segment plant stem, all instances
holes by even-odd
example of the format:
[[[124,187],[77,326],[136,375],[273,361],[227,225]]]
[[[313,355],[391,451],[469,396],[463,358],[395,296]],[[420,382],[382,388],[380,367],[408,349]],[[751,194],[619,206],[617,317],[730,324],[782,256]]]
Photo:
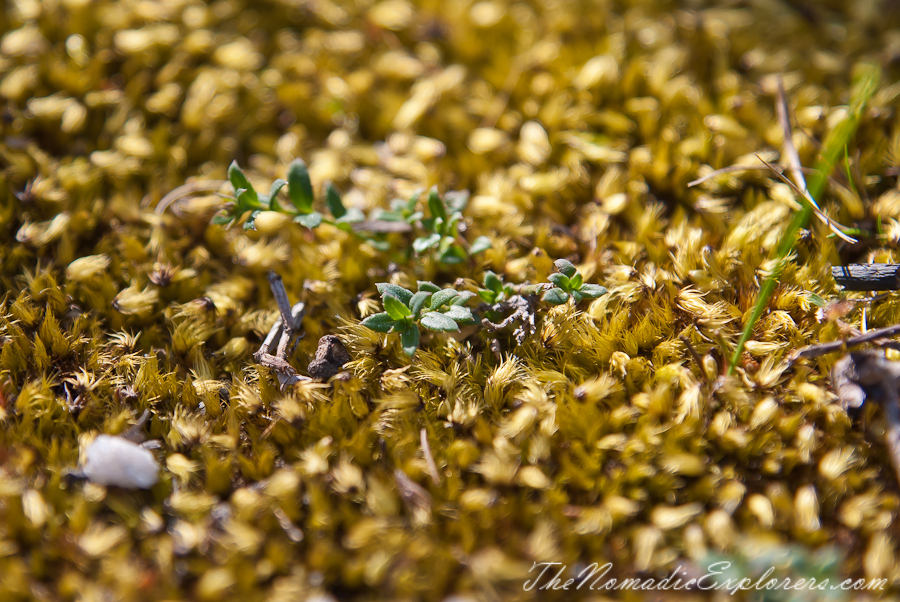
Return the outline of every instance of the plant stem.
[[[867,103],[877,89],[880,78],[880,69],[874,65],[861,65],[851,96],[850,110],[847,118],[829,132],[824,145],[821,159],[816,163],[816,170],[809,180],[807,189],[813,199],[820,197],[824,190],[829,177],[844,148],[857,129],[863,112]],[[778,284],[780,275],[783,270],[794,247],[799,230],[806,227],[813,212],[813,207],[808,203],[804,203],[802,209],[795,214],[777,247],[774,256],[778,261],[776,267],[766,279],[761,287],[750,318],[745,325],[741,336],[729,363],[728,374],[732,374],[736,365],[739,361],[745,345],[752,335],[754,326],[767,308],[768,301]]]

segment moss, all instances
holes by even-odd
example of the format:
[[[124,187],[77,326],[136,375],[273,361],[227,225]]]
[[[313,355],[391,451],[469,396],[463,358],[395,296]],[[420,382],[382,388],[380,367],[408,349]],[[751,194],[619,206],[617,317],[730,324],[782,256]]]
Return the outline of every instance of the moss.
[[[5,600],[299,600],[328,592],[340,599],[537,599],[552,593],[522,590],[534,562],[614,563],[616,577],[671,574],[672,567],[731,557],[744,567],[787,549],[799,559],[791,570],[883,579],[897,592],[898,485],[882,442],[883,416],[871,407],[861,421],[847,415],[828,384],[833,355],[785,366],[792,348],[841,336],[834,320],[818,321],[818,304],[839,298],[828,267],[850,261],[896,262],[900,160],[897,8],[875,2],[714,6],[695,2],[310,2],[21,2],[0,12],[0,178],[0,596]],[[368,240],[334,222],[311,230],[272,211],[256,215],[256,231],[213,224],[232,160],[264,192],[298,157],[306,161],[316,211],[325,211],[330,182],[349,210],[435,213],[415,190],[472,192],[455,235],[491,246],[452,263],[413,250],[415,233],[389,232]],[[879,64],[883,78],[820,204],[835,221],[881,235],[848,247],[817,221],[804,231],[733,376],[723,375],[779,240],[799,206],[790,189],[766,171],[727,172],[688,188],[687,183],[730,165],[779,160],[783,139],[774,104],[780,76],[795,120],[794,143],[804,166],[815,165],[819,142],[843,120],[856,64]],[[385,282],[416,291],[418,281],[475,293],[489,270],[500,287],[546,282],[562,258],[606,293],[538,310],[534,328],[423,333],[413,359],[397,340],[359,324],[382,309],[375,284]],[[280,273],[290,299],[305,302],[302,336],[287,358],[304,375],[323,335],[339,336],[352,360],[332,379],[279,389],[275,373],[251,359],[279,314],[265,274]],[[148,491],[127,491],[74,480],[70,474],[97,433],[122,434],[147,410],[146,436],[159,441],[160,481]],[[844,321],[878,328],[899,321],[894,295],[843,316]]]

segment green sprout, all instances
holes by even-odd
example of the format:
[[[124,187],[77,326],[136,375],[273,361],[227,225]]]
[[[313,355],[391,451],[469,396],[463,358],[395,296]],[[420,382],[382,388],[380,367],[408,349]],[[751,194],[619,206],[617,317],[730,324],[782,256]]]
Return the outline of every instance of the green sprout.
[[[519,345],[523,344],[527,336],[535,332],[537,317],[537,295],[544,291],[541,299],[552,305],[559,305],[565,303],[571,298],[576,304],[585,298],[597,298],[608,291],[600,285],[584,284],[582,275],[568,260],[560,259],[554,262],[559,272],[550,276],[551,283],[525,284],[504,283],[498,275],[490,270],[484,273],[484,288],[478,289],[477,294],[488,306],[480,308],[484,311],[483,326],[492,332],[500,331],[514,324],[519,324],[513,332],[515,340]]]
[[[228,178],[235,190],[234,197],[228,197],[234,202],[227,206],[224,212],[213,218],[213,223],[227,226],[241,219],[245,214],[250,213],[243,226],[246,231],[255,227],[255,220],[261,211],[277,211],[293,217],[293,221],[311,229],[318,227],[322,223],[328,223],[347,232],[354,233],[352,225],[365,219],[364,214],[358,209],[345,207],[337,190],[331,183],[326,187],[325,204],[332,218],[327,218],[314,208],[314,194],[306,164],[300,159],[296,159],[289,165],[288,180],[278,179],[272,184],[268,195],[259,195],[235,161],[228,169]],[[277,197],[280,192],[286,185],[291,206],[280,205]]]
[[[395,199],[391,201],[391,210],[379,212],[379,219],[387,221],[401,221],[413,225],[424,216],[423,212],[417,210],[418,199],[422,192],[422,189],[417,189],[408,201],[401,199]]]
[[[474,323],[474,317],[470,309],[463,306],[476,294],[466,291],[461,292],[451,288],[441,289],[433,283],[419,281],[417,293],[399,286],[388,283],[380,283],[376,285],[382,297],[384,311],[365,318],[361,324],[375,331],[385,333],[400,333],[403,351],[412,358],[418,348],[420,340],[419,326],[435,331],[458,331],[460,323],[465,324]]]
[[[502,303],[507,300],[516,293],[512,284],[502,282],[499,276],[491,270],[485,272],[483,283],[485,288],[477,290],[477,294],[481,299],[490,304]]]
[[[553,305],[560,305],[566,303],[570,297],[577,303],[586,298],[596,298],[608,292],[606,288],[596,284],[585,284],[582,276],[572,263],[564,259],[559,259],[554,262],[558,272],[550,275],[551,288],[547,289],[542,296],[542,300]]]
[[[417,193],[407,202],[400,201],[392,204],[392,211],[382,213],[380,217],[387,221],[405,221],[411,224],[419,222],[425,233],[414,240],[412,248],[419,255],[431,250],[438,261],[447,264],[457,264],[465,261],[468,257],[484,251],[491,247],[491,241],[485,236],[478,236],[467,249],[460,242],[459,227],[463,216],[462,212],[468,202],[468,191],[449,192],[442,198],[434,188],[429,193],[427,202],[430,216],[426,219],[423,212],[415,210],[419,194]]]

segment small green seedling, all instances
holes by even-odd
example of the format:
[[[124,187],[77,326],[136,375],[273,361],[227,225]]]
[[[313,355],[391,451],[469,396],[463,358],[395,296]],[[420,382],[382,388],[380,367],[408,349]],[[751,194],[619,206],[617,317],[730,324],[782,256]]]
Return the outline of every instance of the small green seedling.
[[[448,264],[457,264],[465,261],[468,257],[484,251],[491,247],[490,239],[485,236],[481,236],[475,239],[467,250],[460,244],[459,229],[463,210],[468,202],[468,191],[449,192],[442,198],[434,188],[429,193],[427,202],[430,215],[427,219],[421,211],[416,211],[417,193],[404,206],[401,201],[393,206],[393,211],[381,215],[385,219],[403,220],[411,223],[420,222],[424,233],[413,241],[412,249],[420,255],[430,250],[440,262]]]
[[[488,270],[485,273],[483,282],[484,288],[478,289],[477,294],[481,299],[490,304],[502,303],[511,297],[516,294],[512,284],[502,282],[499,276],[492,271]]]
[[[391,211],[382,211],[378,216],[379,219],[386,221],[406,222],[411,225],[424,217],[423,212],[417,210],[418,201],[423,189],[417,189],[410,198],[409,200],[395,199],[391,201]]]
[[[400,334],[403,351],[412,358],[418,348],[420,340],[420,326],[433,331],[458,331],[460,323],[465,324],[474,323],[474,317],[470,309],[463,306],[476,294],[466,291],[461,292],[451,288],[441,289],[433,283],[419,281],[417,293],[399,286],[388,283],[377,283],[385,311],[365,318],[360,324],[378,332]]]
[[[577,303],[586,298],[596,298],[608,292],[606,288],[599,285],[585,284],[582,276],[572,263],[564,259],[559,259],[554,262],[558,272],[550,275],[551,287],[543,293],[542,300],[553,305],[560,305],[566,303],[570,297]]]
[[[235,190],[234,197],[226,197],[233,201],[223,212],[212,219],[213,223],[227,226],[242,219],[245,214],[250,213],[243,225],[245,230],[254,229],[255,220],[261,211],[276,211],[292,216],[295,222],[313,230],[322,223],[329,223],[342,230],[353,233],[352,223],[365,221],[365,215],[358,209],[345,207],[337,190],[331,183],[326,187],[325,204],[332,218],[327,217],[314,208],[314,194],[306,164],[300,159],[296,159],[290,164],[288,172],[288,180],[278,179],[272,184],[268,195],[260,195],[254,188],[236,162],[232,163],[228,171],[228,178]],[[283,205],[278,202],[279,192],[286,187],[291,205]]]
[[[298,214],[294,217],[294,221],[311,229],[316,227],[324,221],[348,232],[352,232],[352,223],[364,221],[365,217],[361,211],[355,208],[346,208],[337,189],[330,183],[326,188],[326,205],[333,218],[329,220],[313,208],[314,198],[312,185],[306,164],[301,159],[296,159],[291,163],[288,173],[288,190],[290,199]]]

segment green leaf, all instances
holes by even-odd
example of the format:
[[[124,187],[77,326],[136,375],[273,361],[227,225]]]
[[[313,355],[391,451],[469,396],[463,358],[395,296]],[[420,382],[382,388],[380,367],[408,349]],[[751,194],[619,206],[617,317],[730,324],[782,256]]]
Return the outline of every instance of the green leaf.
[[[573,291],[570,293],[575,303],[576,304],[580,302],[583,298],[583,294],[577,291]]]
[[[433,310],[437,310],[454,298],[459,295],[459,292],[451,288],[447,288],[433,294],[429,307]]]
[[[224,226],[229,224],[234,220],[233,216],[226,214],[217,214],[211,219],[211,224],[216,225],[220,225]]]
[[[247,208],[258,208],[259,204],[258,196],[255,190],[246,177],[244,173],[238,166],[235,160],[230,166],[228,172],[228,178],[235,190],[242,189],[246,191],[246,195],[250,200],[252,204]],[[236,192],[236,197],[240,196]]]
[[[415,252],[420,253],[437,245],[441,240],[441,235],[436,233],[426,237],[417,238],[413,243],[413,248]]]
[[[362,325],[368,328],[378,332],[386,333],[394,326],[395,322],[387,312],[382,312],[369,316],[360,322]]]
[[[419,199],[423,191],[422,189],[416,189],[413,193],[409,199],[406,204],[406,208],[407,212],[414,212]]]
[[[468,302],[471,299],[477,295],[470,291],[461,291],[458,296],[454,298],[450,301],[450,305],[461,306]]]
[[[279,210],[280,208],[276,198],[282,188],[288,184],[285,180],[279,178],[274,181],[271,186],[268,197],[268,205],[271,209],[275,210]]]
[[[559,305],[565,303],[568,299],[568,294],[560,288],[552,288],[543,294],[542,300],[553,305]]]
[[[571,290],[578,290],[584,283],[582,275],[576,271],[575,275],[570,278],[570,286]]]
[[[336,219],[342,218],[347,212],[340,195],[335,187],[330,183],[329,183],[326,190],[326,203],[333,217]]]
[[[382,221],[404,221],[404,216],[400,212],[394,211],[381,211],[374,215],[375,218]]]
[[[409,307],[402,301],[390,294],[385,294],[383,297],[383,302],[384,308],[387,312],[395,321],[399,321],[411,315],[412,313]]]
[[[458,232],[458,225],[462,218],[462,214],[458,212],[453,212],[450,216],[447,222],[447,225],[444,230],[444,233],[453,236]]]
[[[460,246],[454,244],[445,249],[439,256],[441,262],[452,265],[461,263],[465,261],[467,257],[465,250]],[[453,240],[449,237],[446,237],[445,240]]]
[[[484,251],[492,247],[491,240],[486,236],[478,236],[472,243],[469,250],[469,255],[474,255]]]
[[[591,298],[595,298],[599,297],[608,292],[606,288],[602,286],[593,284],[586,284],[579,287],[578,292],[584,297]]]
[[[247,190],[244,188],[237,188],[235,192],[236,207],[239,213],[242,213],[246,211],[252,208],[247,204],[250,202],[250,198],[247,194]]]
[[[422,219],[424,215],[422,211],[417,211],[408,215],[405,219],[407,222],[411,224],[418,220]]]
[[[486,302],[490,304],[496,303],[498,295],[493,291],[485,289],[479,289],[477,292],[478,296]]]
[[[428,299],[432,296],[431,292],[420,290],[414,294],[409,304],[409,307],[414,317],[418,318]]]
[[[358,208],[354,207],[346,208],[345,214],[336,220],[336,224],[350,224],[365,221],[365,214]]]
[[[321,224],[323,217],[320,213],[314,211],[314,212],[299,215],[294,218],[294,221],[308,228],[312,229]]]
[[[438,218],[433,218],[422,219],[422,226],[426,231],[431,232],[436,232],[435,223]],[[411,224],[413,220],[410,219],[409,221]]]
[[[431,330],[438,331],[458,331],[459,329],[457,323],[451,318],[440,312],[431,311],[424,314],[420,320],[422,325]]]
[[[438,248],[438,254],[441,255],[445,254],[451,247],[454,243],[455,239],[450,236],[443,236],[441,239],[440,244]]]
[[[302,213],[307,214],[312,212],[312,207],[314,199],[312,187],[307,167],[303,160],[298,158],[293,161],[289,168],[288,174],[289,196],[294,206]]]
[[[448,191],[444,196],[444,206],[453,212],[462,212],[465,208],[467,206],[470,195],[469,190],[464,190],[460,191]]]
[[[455,305],[450,305],[443,313],[455,321],[460,322],[469,323],[474,322],[474,317],[471,310],[468,308]]]
[[[380,240],[373,238],[369,238],[363,237],[366,242],[370,245],[377,250],[382,252],[390,250],[390,242],[386,240]]]
[[[420,343],[420,335],[418,327],[412,323],[408,328],[401,333],[401,344],[405,353],[409,356],[413,357]]]
[[[521,285],[519,289],[521,295],[533,295],[541,293],[544,289],[545,291],[546,285],[542,284],[533,284],[529,285]]]
[[[555,285],[555,286],[568,292],[571,288],[570,279],[565,275],[561,273],[554,273],[549,276],[549,281]]]
[[[433,218],[441,218],[445,223],[447,220],[447,214],[445,206],[436,189],[433,188],[429,193],[428,202],[429,209]]]
[[[486,288],[498,294],[502,292],[503,288],[503,284],[499,277],[495,273],[491,271],[486,271],[484,277],[484,284]]]
[[[558,271],[570,278],[574,276],[577,270],[573,264],[567,260],[563,259],[559,259],[554,262],[554,264],[558,270]]]
[[[419,291],[425,291],[435,293],[441,290],[438,286],[431,282],[427,281],[417,281],[417,286]]]
[[[400,300],[405,304],[409,304],[413,296],[413,292],[394,284],[388,283],[377,283],[376,287],[383,299],[385,295],[392,295]]]

